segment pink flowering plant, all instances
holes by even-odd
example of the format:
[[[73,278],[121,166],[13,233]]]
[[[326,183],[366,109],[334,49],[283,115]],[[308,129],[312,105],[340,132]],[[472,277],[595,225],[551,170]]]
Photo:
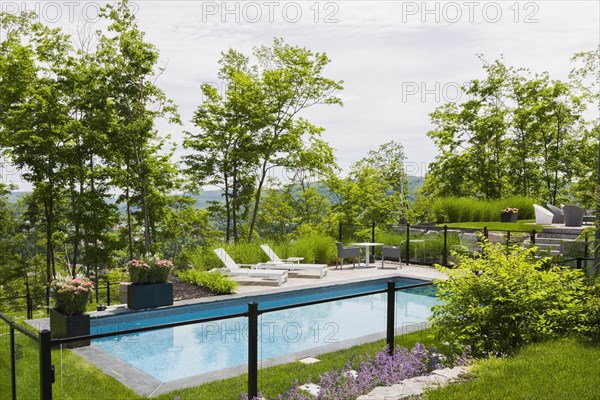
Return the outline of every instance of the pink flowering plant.
[[[81,315],[85,313],[89,299],[90,292],[92,291],[94,284],[90,279],[79,273],[75,278],[67,275],[63,276],[59,275],[50,284],[54,297],[56,309],[66,315]]]
[[[157,255],[148,254],[140,259],[133,259],[127,262],[126,264],[132,284],[142,284],[165,283],[168,279],[173,268],[173,263],[169,260],[162,259]]]

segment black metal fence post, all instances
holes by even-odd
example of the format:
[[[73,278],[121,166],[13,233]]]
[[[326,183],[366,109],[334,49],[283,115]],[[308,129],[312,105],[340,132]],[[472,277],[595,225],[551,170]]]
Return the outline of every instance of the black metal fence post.
[[[339,225],[339,233],[338,231],[339,242],[342,242],[342,222],[340,222]]]
[[[16,364],[15,341],[15,331],[13,327],[14,326],[10,326],[10,354],[11,376],[11,386],[12,400],[17,400],[16,387]]]
[[[535,245],[536,237],[536,230],[534,229],[532,229],[531,236],[531,241],[532,245]]]
[[[486,239],[488,238],[488,231],[487,227],[484,227],[483,230],[483,234]]]
[[[248,399],[251,400],[258,396],[258,303],[254,302],[250,302],[248,305]]]
[[[27,314],[27,318],[29,319],[33,319],[33,314],[32,316],[33,310],[33,308],[31,295],[29,290],[28,288],[26,295],[26,300]]]
[[[40,396],[41,400],[51,400],[52,398],[53,369],[51,355],[51,332],[45,329],[40,332],[39,351],[40,384]]]
[[[444,234],[443,243],[443,265],[446,266],[447,266],[448,262],[447,245],[447,225],[444,225],[443,230]]]
[[[587,258],[589,257],[588,244],[588,235],[587,232],[585,236],[584,253],[584,259],[586,259],[586,265],[587,263]]]
[[[372,221],[371,232],[371,242],[374,243],[375,241],[375,223],[376,222]],[[371,255],[374,260],[374,256],[375,246],[372,246],[371,251]]]
[[[507,234],[506,245],[508,246],[510,245],[511,231],[509,230],[508,229]]]
[[[406,263],[407,265],[410,264],[410,224],[407,223],[406,228]]]
[[[387,284],[387,333],[386,335],[388,351],[390,355],[393,355],[395,343],[394,344],[395,334],[395,293],[396,289],[394,281],[388,281]]]

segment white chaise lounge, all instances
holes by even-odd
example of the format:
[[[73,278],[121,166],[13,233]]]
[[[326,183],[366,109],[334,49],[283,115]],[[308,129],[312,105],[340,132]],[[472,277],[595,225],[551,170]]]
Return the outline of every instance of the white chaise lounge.
[[[270,260],[269,262],[257,264],[256,268],[262,268],[276,270],[285,270],[292,271],[296,270],[313,271],[318,271],[321,279],[328,274],[327,264],[302,264],[298,262],[302,260],[302,258],[294,257],[286,259],[282,259],[272,250],[268,244],[264,244],[259,247],[266,253]]]
[[[552,212],[539,205],[535,204],[533,205],[535,212],[535,214],[536,224],[541,225],[551,225],[554,215]]]
[[[256,265],[245,265],[247,264],[238,265],[227,253],[223,248],[218,248],[213,250],[217,256],[225,266],[225,268],[219,268],[214,270],[222,272],[233,277],[242,277],[259,278],[276,280],[279,286],[288,280],[288,274],[287,270],[273,270],[255,269]],[[252,268],[240,268],[244,266],[249,266]]]

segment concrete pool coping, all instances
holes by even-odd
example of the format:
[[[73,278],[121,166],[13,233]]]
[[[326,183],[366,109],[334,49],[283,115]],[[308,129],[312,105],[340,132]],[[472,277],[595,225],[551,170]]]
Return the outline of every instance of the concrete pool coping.
[[[434,279],[445,279],[445,275],[430,267],[409,265],[398,268],[398,264],[386,264],[386,268],[355,268],[336,269],[330,267],[327,275],[323,280],[313,276],[293,277],[283,286],[240,285],[236,294],[209,297],[198,299],[178,301],[172,306],[158,308],[162,309],[245,298],[250,300],[257,296],[291,292],[307,289],[321,288],[343,284],[363,283],[376,280],[399,278],[406,278],[430,281]],[[239,366],[170,381],[163,382],[138,369],[97,346],[93,344],[88,347],[73,349],[74,352],[104,372],[143,396],[151,396],[165,393],[178,389],[195,386],[241,375],[247,371],[247,365]],[[296,361],[301,358],[323,354],[385,338],[386,333],[382,332],[313,348],[308,350],[269,359],[261,362],[262,368]],[[99,318],[141,312],[122,308],[115,308],[90,314],[92,318]],[[427,326],[426,321],[397,328],[397,335],[421,330]],[[49,318],[25,321],[38,330],[49,329]]]

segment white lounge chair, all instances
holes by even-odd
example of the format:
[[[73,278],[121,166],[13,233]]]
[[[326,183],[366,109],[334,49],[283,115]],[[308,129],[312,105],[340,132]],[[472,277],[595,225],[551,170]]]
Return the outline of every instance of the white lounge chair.
[[[539,205],[535,204],[533,204],[533,205],[535,212],[536,224],[541,225],[551,225],[554,216],[552,212]]]
[[[252,278],[259,278],[276,280],[279,286],[288,280],[288,273],[284,270],[267,270],[251,268],[240,268],[244,266],[256,267],[256,265],[243,264],[239,265],[231,258],[223,248],[213,249],[218,258],[222,261],[226,268],[219,268],[214,270],[222,272],[230,276],[236,277],[237,276],[244,276]]]
[[[328,274],[327,264],[302,264],[298,263],[304,258],[294,257],[286,259],[282,259],[272,250],[268,244],[264,244],[259,247],[266,253],[270,260],[270,262],[257,264],[256,268],[261,268],[279,270],[295,270],[318,271],[321,279]]]

